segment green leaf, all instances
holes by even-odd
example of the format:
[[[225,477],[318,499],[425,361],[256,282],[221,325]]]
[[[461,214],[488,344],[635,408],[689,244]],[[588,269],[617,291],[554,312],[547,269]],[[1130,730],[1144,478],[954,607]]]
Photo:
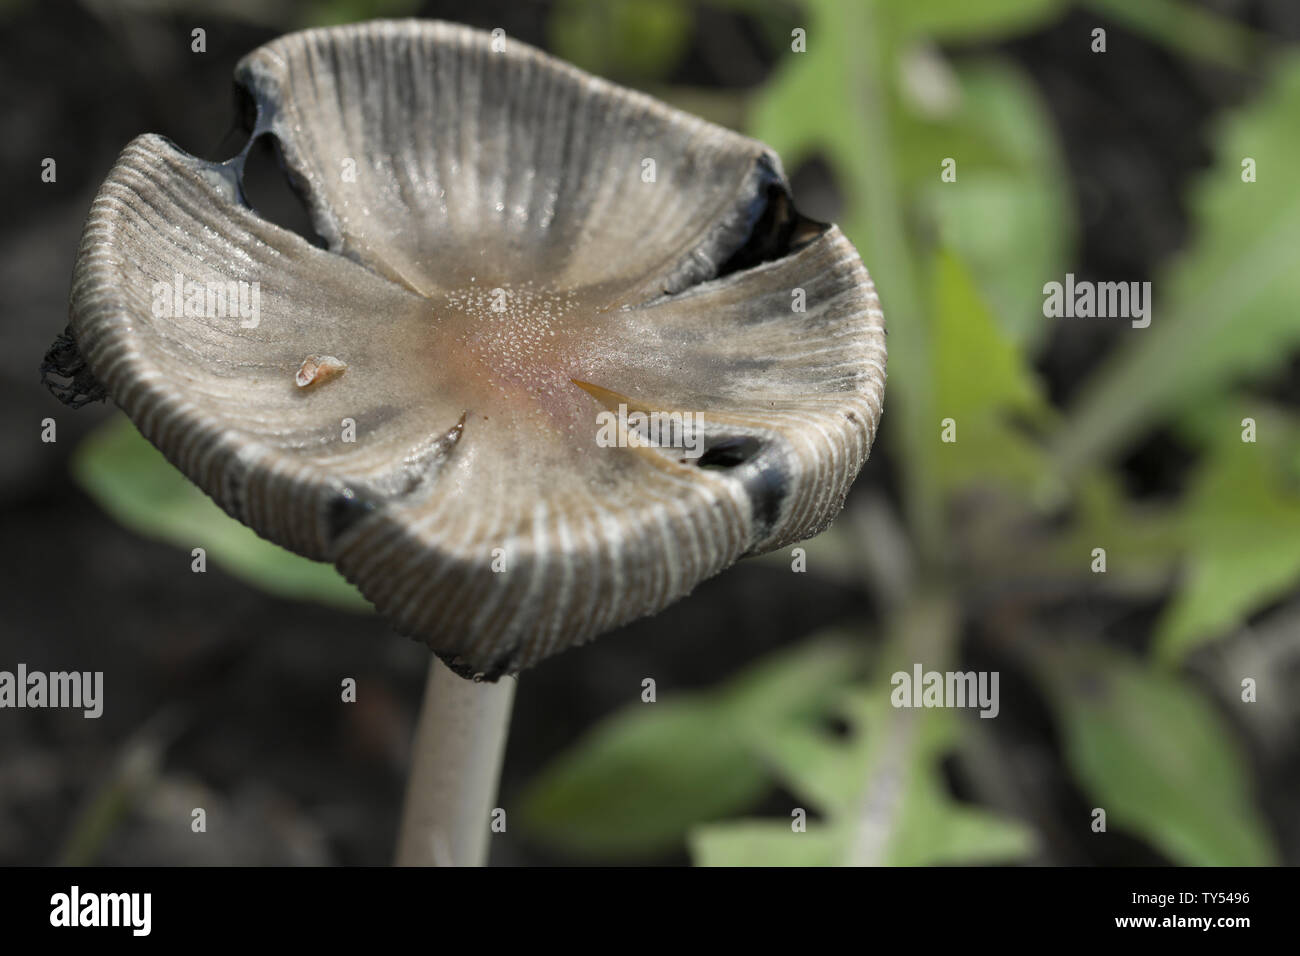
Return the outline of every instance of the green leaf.
[[[1095,646],[1043,647],[1039,668],[1064,735],[1066,756],[1073,773],[1097,807],[1106,810],[1108,824],[1140,835],[1175,862],[1193,865],[1270,865],[1277,859],[1267,831],[1249,796],[1249,768],[1215,710],[1198,691],[1177,677],[1148,668],[1125,654]]]
[[[1157,626],[1154,650],[1160,660],[1173,664],[1203,642],[1229,633],[1243,624],[1250,613],[1267,603],[1294,593],[1300,582],[1300,478],[1295,463],[1300,425],[1283,412],[1272,413],[1253,401],[1250,416],[1256,419],[1256,442],[1241,442],[1242,405],[1232,405],[1225,414],[1213,413],[1198,416],[1218,423],[1215,440],[1196,474],[1179,520],[1181,538],[1185,542],[1186,567],[1176,595]]]
[[[562,58],[599,75],[631,80],[659,79],[665,76],[685,52],[693,24],[693,14],[688,5],[678,0],[560,0],[549,15],[548,32],[552,51]]]
[[[527,835],[575,855],[617,858],[648,857],[672,849],[692,823],[728,816],[756,802],[767,788],[767,775],[739,744],[729,723],[716,721],[716,708],[695,700],[632,705],[606,721],[542,773],[525,794],[519,814]]]
[[[752,741],[754,747],[770,762],[787,787],[827,818],[839,844],[838,862],[904,866],[1014,860],[1033,851],[1033,835],[1022,825],[952,800],[938,767],[943,754],[952,747],[958,730],[957,715],[950,710],[914,710],[893,708],[886,694],[858,692],[848,697],[843,713],[855,732],[845,743],[809,726],[780,728]],[[810,854],[822,852],[818,841],[809,842]],[[821,833],[820,828],[810,824],[808,833]],[[811,854],[804,864],[817,865]]]
[[[957,73],[960,93],[958,111],[941,121],[911,125],[912,135],[900,136],[900,148],[906,150],[905,168],[914,172],[920,208],[937,224],[940,242],[968,263],[985,298],[993,305],[998,326],[1016,344],[1037,342],[1048,332],[1041,291],[1043,277],[1063,274],[1073,225],[1068,180],[1047,114],[1026,78],[1018,71],[996,61],[962,67]],[[956,181],[940,180],[940,161],[951,158],[956,161]]]
[[[1215,165],[1193,194],[1194,243],[1153,285],[1156,302],[1148,329],[1125,327],[1119,333],[1128,340],[1088,385],[1059,434],[1058,463],[1063,474],[1072,473],[1119,450],[1142,429],[1179,408],[1212,403],[1225,386],[1248,375],[1259,376],[1277,370],[1300,342],[1300,275],[1294,251],[1300,247],[1300,191],[1295,189],[1293,171],[1300,141],[1300,56],[1280,61],[1271,86],[1256,102],[1235,114],[1217,138]],[[1257,163],[1257,182],[1243,182],[1242,162],[1249,157]]]
[[[807,823],[806,832],[796,832],[789,822],[748,820],[712,824],[694,829],[689,842],[697,865],[732,865],[821,866],[860,862],[884,865],[923,865],[1016,860],[1033,851],[1033,836],[1025,827],[972,807],[960,806],[949,797],[938,770],[937,760],[952,743],[956,720],[950,711],[895,711],[883,695],[854,695],[847,710],[858,733],[843,743],[810,726],[789,728],[752,741],[797,797],[804,800],[825,819]],[[865,845],[867,859],[854,859]]]
[[[652,857],[680,847],[688,829],[698,823],[734,815],[757,802],[770,786],[770,774],[746,742],[791,719],[817,714],[829,707],[835,690],[855,675],[862,649],[836,637],[817,639],[759,662],[717,690],[676,695],[656,703],[632,703],[604,721],[542,771],[527,787],[518,813],[527,835],[578,856],[627,859]]]
[[[828,631],[802,642],[793,648],[771,654],[737,674],[716,691],[718,707],[742,728],[754,730],[800,718],[808,718],[825,713],[834,704],[828,691],[842,686],[860,672],[863,655],[862,642],[864,627]]]
[[[849,726],[847,737],[836,736],[824,722],[794,720],[748,728],[747,743],[800,803],[790,811],[803,810],[807,832],[797,832],[790,821],[740,820],[694,827],[689,842],[700,865],[917,865],[1019,860],[1034,850],[1034,834],[1023,825],[955,801],[947,789],[939,763],[955,744],[960,718],[951,710],[895,708],[885,687],[892,684],[892,671],[924,660],[928,669],[944,668],[957,624],[952,603],[938,596],[910,601],[895,618],[896,633],[884,647],[871,685],[855,685],[836,697],[837,710]]]
[[[790,823],[770,820],[742,820],[699,827],[691,831],[689,842],[691,856],[696,865],[709,867],[728,866],[752,867],[757,866],[835,866],[841,863],[844,847],[851,835],[848,827],[830,827],[812,823],[808,824],[805,832],[795,832]]]
[[[1042,453],[1012,420],[1042,424],[1051,420],[1051,412],[1038,381],[1014,343],[1002,332],[976,286],[971,273],[956,256],[942,251],[937,257],[931,284],[934,291],[933,312],[936,324],[934,376],[936,420],[931,426],[932,441],[940,448],[936,459],[943,484],[952,491],[965,488],[974,482],[1001,483],[1031,491],[1047,471]],[[952,417],[956,425],[956,442],[940,443],[940,420]]]
[[[884,0],[881,4],[884,15],[891,27],[901,35],[911,36],[920,35],[939,40],[993,40],[1038,28],[1057,16],[1065,6],[1064,0],[946,0]]]
[[[801,803],[806,816],[819,815],[802,834],[785,822],[739,821],[696,827],[690,841],[699,864],[856,865],[920,865],[1020,859],[1032,851],[1035,840],[1028,828],[951,799],[940,768],[941,759],[955,744],[959,726],[953,710],[895,708],[884,686],[891,685],[893,672],[923,660],[931,670],[945,667],[957,623],[951,601],[933,596],[908,602],[895,617],[895,634],[884,647],[871,685],[852,687],[837,697],[837,710],[849,726],[847,737],[834,736],[828,727],[809,720],[767,725],[748,734],[748,743]]]
[[[240,579],[277,596],[314,601],[354,611],[372,610],[371,605],[330,565],[305,559],[263,539],[224,512],[144,439],[127,418],[119,414],[83,440],[72,461],[73,479],[111,516],[137,533],[172,543],[184,549],[204,548],[209,560]]]

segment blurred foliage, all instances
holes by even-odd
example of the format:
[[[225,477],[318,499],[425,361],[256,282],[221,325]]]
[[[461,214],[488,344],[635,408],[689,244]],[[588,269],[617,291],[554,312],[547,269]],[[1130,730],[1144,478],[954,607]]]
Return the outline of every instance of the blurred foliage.
[[[1152,283],[1159,293],[1160,318],[1094,376],[1062,433],[1059,452],[1066,470],[1114,451],[1147,424],[1185,409],[1215,406],[1246,374],[1259,378],[1279,369],[1300,343],[1300,326],[1293,303],[1300,301],[1300,273],[1294,251],[1300,247],[1300,193],[1283,170],[1300,151],[1300,60],[1288,59],[1277,66],[1271,84],[1253,105],[1228,117],[1215,140],[1216,164],[1191,193],[1191,217],[1196,227],[1192,244]],[[1258,182],[1242,183],[1243,159],[1256,161]]]
[[[1208,421],[1218,425],[1208,439],[1211,443],[1176,518],[1185,554],[1185,579],[1156,630],[1156,650],[1163,661],[1178,661],[1192,646],[1236,630],[1255,609],[1293,593],[1300,576],[1300,512],[1296,487],[1300,476],[1300,424],[1294,416],[1258,401],[1224,406],[1221,399],[1209,404]],[[1238,437],[1247,414],[1256,418],[1257,444],[1245,444]]]
[[[1033,578],[1062,580],[1072,592],[1169,594],[1147,664],[1079,636],[1032,645],[1035,669],[1067,745],[1066,762],[1090,802],[1108,809],[1111,825],[1140,836],[1174,862],[1227,865],[1269,863],[1277,857],[1251,796],[1251,775],[1228,724],[1187,677],[1153,665],[1175,665],[1198,643],[1230,634],[1251,614],[1295,590],[1300,574],[1295,428],[1292,413],[1237,396],[1244,373],[1260,378],[1294,351],[1300,328],[1294,309],[1300,198],[1280,169],[1299,149],[1297,64],[1281,61],[1263,94],[1229,118],[1215,142],[1216,163],[1192,193],[1193,241],[1156,282],[1155,319],[1148,330],[1120,326],[1114,354],[1067,415],[1052,408],[1031,361],[1051,329],[1043,317],[1043,283],[1064,277],[1073,240],[1069,183],[1049,121],[1026,80],[1007,62],[969,57],[953,65],[933,44],[942,41],[995,40],[1044,24],[1065,6],[1044,0],[968,3],[812,0],[804,5],[807,53],[778,50],[776,73],[750,98],[746,131],[775,147],[790,170],[815,157],[827,164],[845,204],[841,224],[872,269],[890,322],[890,394],[883,437],[902,476],[904,519],[922,562],[917,593],[893,596],[902,608],[887,629],[884,660],[838,704],[850,730],[846,741],[828,735],[823,724],[793,719],[775,728],[755,722],[747,737],[768,772],[750,805],[779,785],[819,816],[798,834],[788,820],[739,819],[693,826],[685,837],[698,864],[960,863],[1017,860],[1035,852],[1036,842],[1026,827],[952,800],[937,768],[954,749],[968,715],[892,709],[881,689],[910,660],[938,669],[958,646],[959,617],[923,641],[916,626],[935,599],[927,581],[949,596]],[[1129,499],[1112,468],[1145,429],[1162,422],[1185,429],[1201,454],[1182,500],[1154,505]],[[1184,25],[1163,6],[1132,25],[1177,51],[1236,66],[1254,37],[1227,24],[1219,40],[1205,27],[1220,21],[1199,11]],[[832,557],[839,580],[855,522],[850,514],[808,549]],[[681,750],[661,766],[653,758],[620,774],[673,776],[678,792],[692,785]],[[1240,176],[1245,155],[1273,171],[1249,185]],[[978,520],[962,525],[953,514],[968,499],[981,502]],[[1108,573],[1092,574],[1092,548],[1108,549]],[[1258,442],[1241,441],[1243,416],[1259,422]],[[579,762],[594,752],[580,741],[560,762]],[[957,442],[939,441],[944,418],[956,420]],[[940,181],[941,163],[956,158],[956,182]],[[554,821],[537,813],[528,823],[542,834]],[[693,785],[700,801],[715,784],[699,776]]]
[[[952,799],[940,765],[961,732],[959,715],[951,710],[894,708],[886,676],[924,655],[933,669],[951,661],[945,638],[954,624],[955,604],[940,593],[923,593],[892,620],[871,672],[875,677],[834,695],[829,687],[826,694],[843,724],[842,734],[832,723],[790,720],[780,727],[753,726],[748,735],[752,750],[762,758],[774,780],[801,801],[797,807],[818,818],[799,831],[792,820],[742,820],[695,827],[687,838],[697,861],[705,865],[909,865],[1013,862],[1033,852],[1036,837],[1025,825]]]
[[[1053,417],[1037,379],[1025,363],[1024,355],[1000,328],[966,265],[950,251],[936,250],[928,286],[932,291],[930,308],[934,319],[932,361],[933,405],[940,419],[953,419],[957,440],[941,445],[935,472],[947,493],[955,494],[974,483],[999,482],[1028,494],[1045,472],[1042,452],[1026,432],[1026,424],[1046,425]]]
[[[549,47],[555,54],[599,75],[627,82],[643,81],[667,74],[681,57],[689,41],[693,26],[691,10],[685,0],[609,0],[595,4],[587,0],[558,0],[548,22]]]
[[[677,695],[669,702],[633,703],[609,718],[531,783],[518,814],[531,835],[569,854],[633,859],[673,849],[690,826],[727,816],[751,806],[766,791],[768,775],[755,743],[791,724],[823,716],[831,709],[834,691],[861,671],[863,648],[847,635],[824,635],[752,667],[713,691]]]
[[[1174,861],[1194,865],[1261,865],[1277,863],[1270,841],[1248,797],[1249,770],[1212,706],[1199,693],[1179,679],[1152,671],[1150,667],[1121,653],[1094,646],[1075,646],[1040,655],[1043,675],[1065,736],[1066,760],[1111,823],[1139,832]]]
[[[1273,863],[1278,855],[1253,799],[1251,771],[1222,699],[1208,698],[1184,666],[1196,648],[1227,637],[1300,585],[1300,424],[1294,410],[1259,395],[1300,344],[1300,199],[1290,170],[1300,150],[1300,62],[1246,28],[1178,0],[1085,0],[1084,5],[1185,57],[1251,74],[1260,89],[1219,123],[1211,144],[1216,158],[1189,193],[1190,242],[1156,274],[1154,319],[1146,330],[1112,319],[1113,350],[1066,410],[1053,407],[1034,364],[1054,325],[1043,318],[1043,285],[1069,272],[1075,238],[1072,194],[1056,133],[1030,82],[1012,63],[983,52],[953,56],[951,45],[992,44],[1051,23],[1068,9],[1064,0],[814,0],[791,4],[719,0],[711,6],[749,17],[776,70],[762,86],[744,92],[674,86],[675,74],[696,41],[701,5],[680,0],[556,0],[547,39],[558,55],[769,142],[790,171],[815,158],[824,163],[842,200],[841,225],[872,270],[890,325],[890,392],[880,440],[899,490],[898,506],[857,504],[808,548],[809,571],[886,598],[878,621],[856,621],[758,663],[708,692],[661,691],[657,704],[632,703],[592,729],[537,776],[518,813],[527,835],[577,857],[631,861],[689,849],[698,864],[944,864],[1054,859],[1031,823],[953,798],[942,767],[979,718],[949,710],[894,709],[886,691],[893,671],[956,667],[966,634],[998,633],[1002,651],[1025,663],[1065,745],[1062,758],[1088,806],[1106,809],[1110,824],[1178,864]],[[222,514],[121,421],[89,440],[76,461],[79,480],[122,522],[188,548],[201,541],[215,562],[269,590],[354,606],[365,603],[331,570],[280,552]],[[973,596],[1012,593],[1016,619],[1038,620],[1060,594],[1164,602],[1141,653],[1110,646],[1104,619],[1089,633],[1046,625],[1004,628],[990,617],[999,606]],[[1117,463],[1156,428],[1172,429],[1196,455],[1181,492],[1150,500],[1132,497]],[[803,833],[786,817],[747,818],[777,793],[794,797],[810,817]],[[872,557],[864,527],[902,527],[906,545],[894,555]],[[323,21],[351,15],[353,3],[328,3]],[[1093,573],[1094,548],[1107,549],[1107,572]],[[1258,182],[1242,181],[1244,158],[1257,162]],[[945,418],[956,422],[957,442],[939,440]],[[805,30],[806,52],[791,51],[792,29]],[[947,158],[956,159],[956,181],[939,178]],[[1242,441],[1245,418],[1256,421],[1257,441]]]
[[[1018,344],[1033,344],[1048,333],[1041,319],[1041,276],[1061,274],[1073,228],[1068,181],[1046,116],[1024,77],[1001,63],[981,62],[959,67],[949,81],[955,84],[957,106],[950,106],[941,98],[926,93],[926,59],[913,55],[903,60],[902,101],[898,105],[902,175],[915,196],[916,215],[932,221],[940,244],[951,249],[967,263],[1005,334]],[[962,157],[957,183],[942,183],[934,173],[936,157]],[[927,95],[933,102],[925,119],[918,118],[906,103],[925,104]]]
[[[1065,8],[1065,0],[982,0],[978,4],[965,0],[928,0],[924,2],[908,2],[904,0],[885,0],[879,4],[884,15],[884,25],[889,29],[891,45],[920,37],[943,41],[964,41],[1001,38],[1013,33],[1044,25],[1050,18]],[[836,0],[823,0],[828,6]]]
[[[305,559],[265,540],[226,513],[176,469],[136,429],[126,417],[117,414],[82,442],[73,460],[74,479],[116,520],[141,534],[167,541],[188,551],[202,546],[209,560],[243,580],[278,596],[315,601],[354,611],[372,610],[371,605],[331,565]]]
[[[954,712],[897,710],[890,704],[887,693],[857,689],[843,698],[837,711],[850,727],[846,743],[815,726],[790,723],[751,738],[754,751],[763,757],[779,782],[822,818],[796,832],[788,821],[740,820],[697,827],[688,835],[692,851],[700,865],[947,865],[1016,861],[1026,856],[1034,846],[1033,832],[1022,825],[958,803],[949,796],[937,764],[959,730]]]

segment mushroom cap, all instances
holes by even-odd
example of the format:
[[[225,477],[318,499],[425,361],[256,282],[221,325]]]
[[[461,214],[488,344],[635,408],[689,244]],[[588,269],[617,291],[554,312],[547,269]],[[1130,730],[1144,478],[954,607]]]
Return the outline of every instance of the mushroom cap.
[[[259,217],[242,199],[242,155],[219,165],[195,158],[157,135],[141,135],[124,150],[93,203],[76,264],[71,299],[71,328],[91,370],[145,436],[227,512],[276,544],[334,564],[399,630],[424,640],[460,674],[495,679],[666,605],[743,556],[778,548],[826,528],[868,454],[882,409],[886,355],[882,312],[867,270],[843,233],[795,213],[779,160],[765,145],[589,75],[524,44],[444,22],[380,21],[286,35],[244,57],[235,75],[258,109],[252,140],[271,135],[327,249]],[[651,434],[635,412],[696,415],[695,452],[637,439]],[[241,293],[258,314],[230,315]]]

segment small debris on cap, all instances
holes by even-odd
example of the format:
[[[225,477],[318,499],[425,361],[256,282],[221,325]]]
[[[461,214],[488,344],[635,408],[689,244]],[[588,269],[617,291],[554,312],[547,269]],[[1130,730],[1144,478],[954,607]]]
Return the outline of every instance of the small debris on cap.
[[[327,355],[323,356],[311,355],[305,359],[295,375],[295,382],[299,388],[307,388],[314,385],[322,384],[340,375],[347,367],[346,363],[333,356]]]

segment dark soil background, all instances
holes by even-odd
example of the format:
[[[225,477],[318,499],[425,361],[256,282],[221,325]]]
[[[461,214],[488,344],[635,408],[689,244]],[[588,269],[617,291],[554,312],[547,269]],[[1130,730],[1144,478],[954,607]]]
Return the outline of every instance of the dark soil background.
[[[70,481],[67,462],[81,437],[112,411],[100,404],[72,413],[38,384],[41,355],[66,322],[69,278],[88,204],[121,148],[139,132],[158,131],[197,155],[221,159],[237,151],[230,78],[237,59],[282,31],[195,14],[173,15],[153,5],[52,2],[9,5],[0,16],[0,91],[4,120],[0,164],[6,196],[0,231],[0,286],[5,292],[0,372],[0,668],[104,670],[108,705],[99,721],[61,710],[0,713],[0,864],[45,864],[90,845],[89,861],[104,864],[385,864],[392,856],[410,738],[428,651],[386,629],[380,620],[272,598],[214,569],[192,575],[187,552],[135,536],[106,516]],[[1019,39],[1006,50],[1033,75],[1056,121],[1074,181],[1081,230],[1078,272],[1143,278],[1185,238],[1184,185],[1210,158],[1204,135],[1217,110],[1251,95],[1239,80],[1180,60],[1140,40],[1117,44],[1104,71],[1078,42],[1079,19]],[[598,719],[636,697],[643,677],[654,676],[660,690],[710,686],[750,660],[826,625],[871,611],[860,591],[750,561],[703,585],[685,602],[527,672],[520,681],[502,788],[502,807],[540,767]],[[1047,712],[1006,713],[1037,823],[1078,811],[1084,800],[1059,773]],[[548,3],[478,1],[426,3],[420,13],[490,28],[543,47]],[[1052,340],[1040,364],[1056,401],[1064,401],[1109,345],[1095,324],[1077,323]],[[729,62],[692,49],[674,79],[705,87],[757,84],[769,65],[757,44]],[[1116,837],[1104,845],[1060,833],[1044,863],[1160,863],[1142,845]],[[1131,481],[1155,494],[1177,486],[1180,450],[1158,436],[1129,461]],[[1217,5],[1264,30],[1300,37],[1300,6],[1288,0]],[[1291,863],[1300,839],[1288,803],[1297,780],[1265,780],[1264,804]],[[492,862],[502,865],[573,862],[531,845],[513,830],[492,840]],[[747,35],[742,15],[711,8],[697,29]],[[853,493],[887,492],[884,456],[873,456]],[[197,24],[208,28],[206,56],[188,53],[188,31]],[[188,807],[208,809],[207,839],[190,834]],[[827,190],[814,166],[795,175],[796,190]],[[359,703],[340,705],[339,681],[357,678]],[[46,155],[58,159],[57,183],[40,183],[40,162]],[[40,421],[49,415],[58,421],[58,443],[40,442]],[[298,215],[286,196],[281,222]]]

